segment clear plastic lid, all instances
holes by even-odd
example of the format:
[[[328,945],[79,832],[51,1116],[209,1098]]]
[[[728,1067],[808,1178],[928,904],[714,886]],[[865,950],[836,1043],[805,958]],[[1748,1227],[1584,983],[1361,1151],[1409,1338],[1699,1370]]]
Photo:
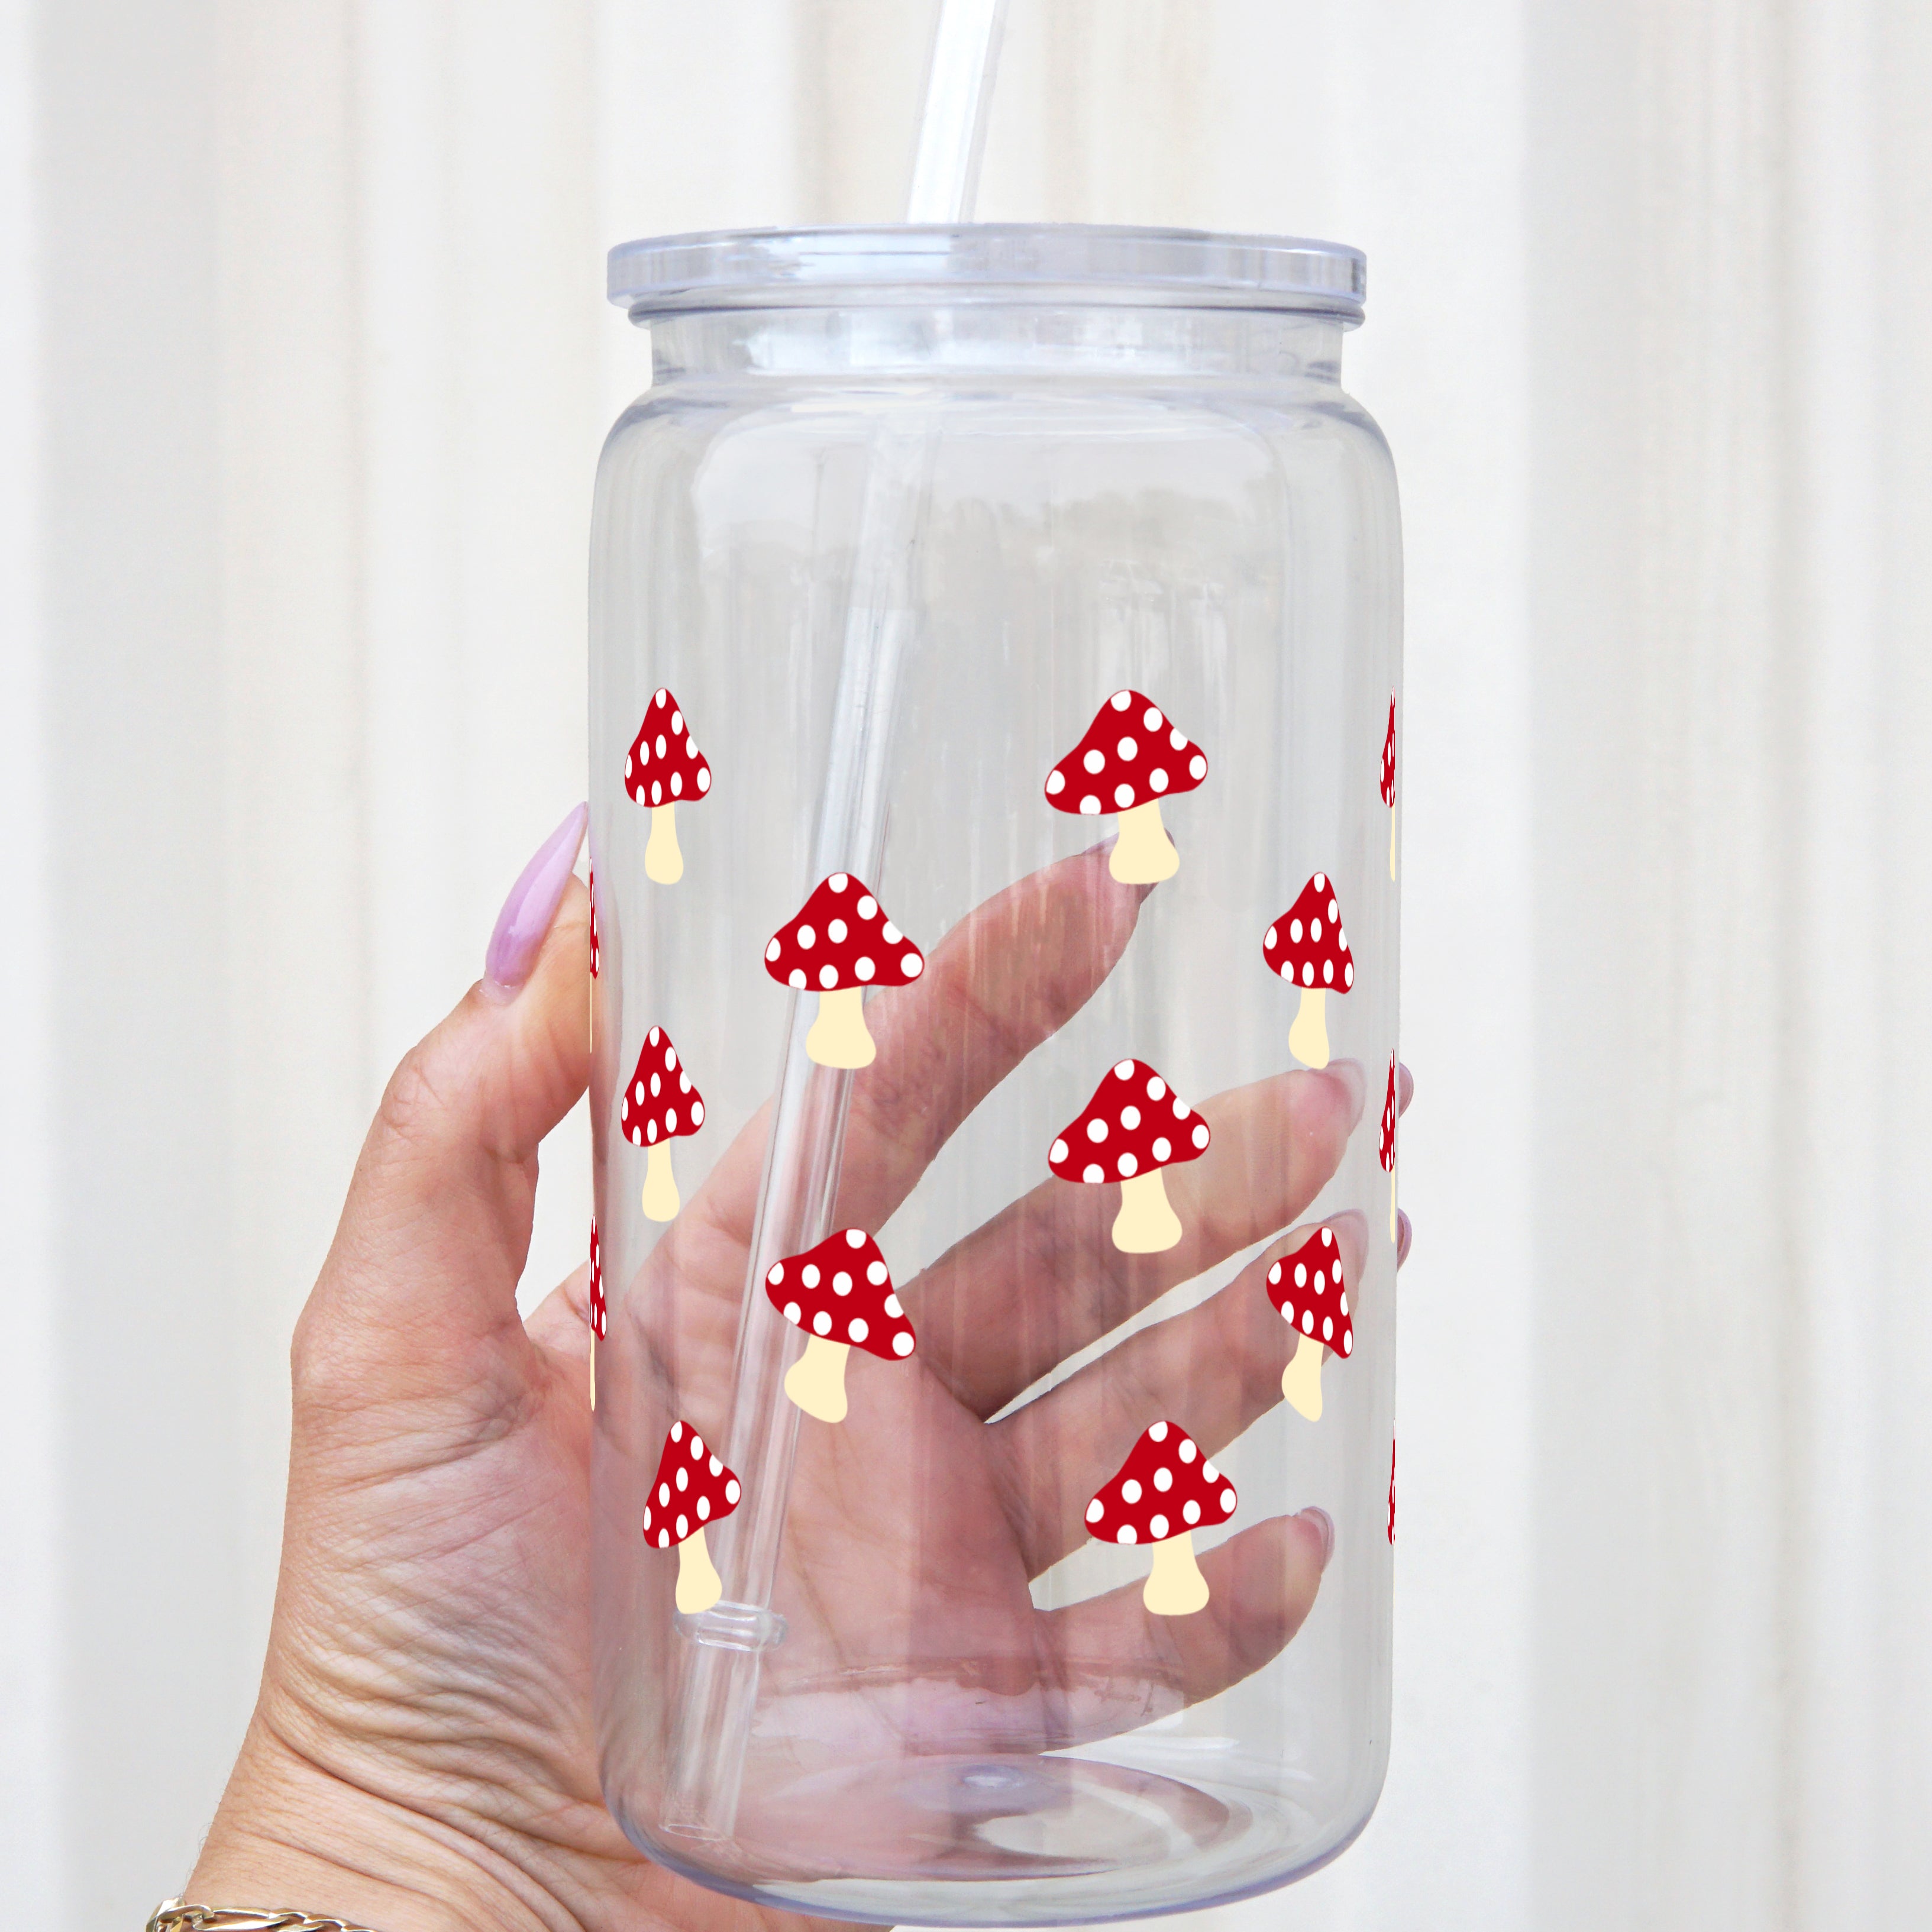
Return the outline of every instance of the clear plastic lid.
[[[1363,319],[1366,259],[1359,249],[1317,240],[1175,230],[1060,224],[990,224],[724,231],[638,240],[612,249],[608,259],[608,298],[639,320],[668,314],[744,307],[809,308],[888,302],[1057,302],[1278,310],[1325,315],[1351,327]]]

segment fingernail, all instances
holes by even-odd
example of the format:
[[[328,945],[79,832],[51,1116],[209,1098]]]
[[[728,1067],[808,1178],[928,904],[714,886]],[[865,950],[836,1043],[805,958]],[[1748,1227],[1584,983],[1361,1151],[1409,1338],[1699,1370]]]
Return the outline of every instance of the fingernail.
[[[1412,1238],[1412,1229],[1410,1220],[1406,1212],[1398,1210],[1396,1244],[1399,1268],[1406,1260],[1409,1252]]]
[[[526,981],[551,924],[575,862],[587,824],[587,805],[578,804],[542,844],[515,882],[500,914],[486,955],[484,988],[500,1000],[513,998]]]
[[[1399,1066],[1398,1101],[1398,1112],[1406,1112],[1412,1100],[1414,1090],[1414,1076],[1406,1063]]]
[[[1332,1556],[1335,1539],[1334,1526],[1332,1519],[1324,1509],[1312,1506],[1300,1511],[1300,1516],[1314,1527],[1321,1538],[1322,1550],[1322,1568],[1324,1571]]]
[[[1331,1060],[1325,1070],[1328,1077],[1343,1088],[1348,1096],[1351,1124],[1360,1120],[1366,1096],[1366,1080],[1361,1065],[1352,1059],[1338,1059]]]

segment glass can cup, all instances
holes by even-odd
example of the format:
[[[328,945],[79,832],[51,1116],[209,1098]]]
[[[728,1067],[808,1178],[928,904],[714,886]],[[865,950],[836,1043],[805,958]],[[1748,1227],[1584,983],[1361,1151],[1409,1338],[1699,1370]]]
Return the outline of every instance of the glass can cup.
[[[1393,1540],[1401,566],[1396,483],[1386,443],[1339,381],[1342,334],[1362,317],[1362,256],[1324,243],[1147,230],[996,226],[683,236],[614,250],[610,291],[651,334],[652,382],[607,440],[594,506],[590,697],[593,958],[594,1676],[604,1795],[626,1834],[655,1860],[730,1894],[842,1919],[961,1924],[1078,1923],[1218,1903],[1291,1881],[1345,1847],[1373,1808],[1388,1749]]]

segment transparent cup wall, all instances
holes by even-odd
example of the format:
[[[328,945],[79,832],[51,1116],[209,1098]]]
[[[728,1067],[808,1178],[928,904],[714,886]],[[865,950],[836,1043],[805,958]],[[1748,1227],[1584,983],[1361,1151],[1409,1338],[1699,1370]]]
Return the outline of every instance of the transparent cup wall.
[[[716,268],[708,290],[633,298],[652,332],[655,382],[610,435],[596,487],[591,693],[596,1192],[596,1676],[604,1792],[626,1832],[652,1857],[716,1888],[837,1918],[954,1924],[1065,1922],[1183,1908],[1280,1885],[1335,1855],[1365,1823],[1382,1780],[1389,1736],[1396,1287],[1388,1102],[1397,1030],[1400,584],[1396,484],[1384,440],[1338,380],[1347,304],[1226,284],[1183,296],[1082,275],[1082,231],[1040,231],[1061,254],[1048,292],[954,270],[957,285],[814,290],[809,256],[778,287]],[[1282,1395],[1291,1353],[1318,1369],[1319,1420]],[[1309,1505],[1333,1518],[1333,1559],[1315,1579]],[[1115,879],[1115,839],[1158,872],[1157,883]],[[850,1057],[855,1017],[877,1056],[856,1070],[820,1062]]]

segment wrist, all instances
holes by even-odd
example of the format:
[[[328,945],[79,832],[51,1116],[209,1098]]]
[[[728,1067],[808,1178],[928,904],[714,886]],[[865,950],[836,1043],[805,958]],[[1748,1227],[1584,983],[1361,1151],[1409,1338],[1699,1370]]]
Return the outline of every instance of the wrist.
[[[545,1932],[563,1918],[517,1868],[445,1824],[332,1774],[252,1727],[182,1897],[206,1906],[289,1907],[388,1932]]]

